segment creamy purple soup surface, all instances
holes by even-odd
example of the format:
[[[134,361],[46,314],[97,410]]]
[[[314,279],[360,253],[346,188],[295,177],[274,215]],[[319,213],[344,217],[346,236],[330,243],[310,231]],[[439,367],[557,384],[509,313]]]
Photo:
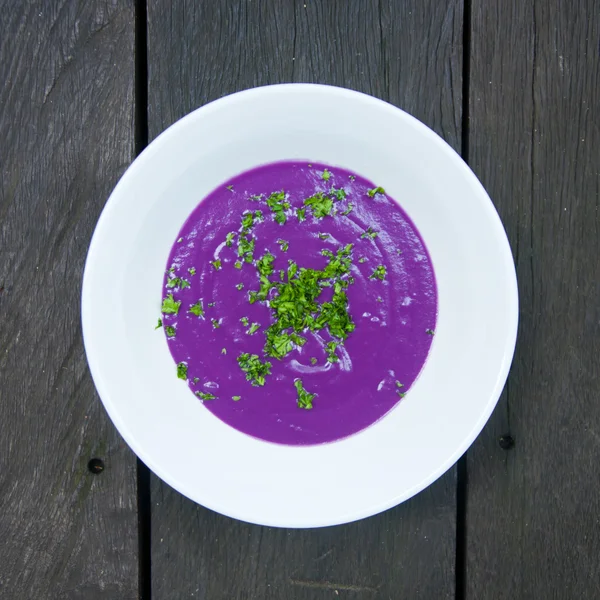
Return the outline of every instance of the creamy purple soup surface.
[[[177,314],[161,314],[163,328],[175,336],[166,338],[175,363],[187,366],[187,383],[192,391],[215,396],[212,400],[198,400],[217,417],[237,430],[266,441],[291,445],[308,445],[334,441],[358,432],[379,420],[401,400],[418,376],[426,360],[432,342],[437,312],[437,295],[433,266],[423,241],[408,215],[387,194],[368,192],[377,186],[354,172],[323,164],[294,161],[268,164],[237,175],[203,199],[184,224],[170,253],[163,288],[163,299],[170,294],[181,303]],[[321,250],[336,251],[353,243],[351,274],[355,282],[347,287],[348,311],[356,327],[337,350],[338,362],[328,362],[325,344],[333,339],[327,330],[301,333],[307,342],[280,359],[264,357],[265,331],[274,321],[273,313],[266,302],[249,303],[248,292],[259,289],[259,275],[253,263],[243,262],[242,269],[236,268],[238,236],[244,211],[262,211],[264,219],[253,226],[255,262],[267,251],[274,255],[275,273],[288,268],[290,260],[305,268],[324,270],[328,260]],[[305,199],[320,191],[329,194],[332,188],[345,190],[346,198],[334,201],[332,214],[318,219],[307,208],[305,221],[300,222],[296,214]],[[243,353],[255,354],[273,365],[263,386],[253,386],[236,360]],[[284,190],[290,206],[285,224],[278,223],[265,201],[271,193]],[[299,378],[306,391],[316,393],[309,411],[298,406],[295,382]],[[370,277],[379,264],[387,268],[384,280]],[[167,287],[173,277],[184,278],[190,285]],[[190,307],[202,300],[203,317],[190,313]],[[330,301],[332,292],[325,287],[318,302]],[[250,335],[243,319],[261,326]],[[229,232],[237,233],[234,244],[227,246],[225,240]],[[285,253],[278,239],[290,243]],[[378,232],[375,237],[364,236],[365,232]],[[354,208],[344,216],[350,202]]]

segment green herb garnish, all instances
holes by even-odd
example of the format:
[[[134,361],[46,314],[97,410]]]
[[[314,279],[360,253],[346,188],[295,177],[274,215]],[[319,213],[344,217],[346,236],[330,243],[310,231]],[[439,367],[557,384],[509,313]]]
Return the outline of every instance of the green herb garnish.
[[[277,192],[273,192],[267,199],[267,205],[275,215],[275,221],[280,224],[284,224],[286,221],[285,209],[286,210],[290,208],[290,203],[286,201],[285,196],[284,190]]]
[[[336,351],[339,344],[339,342],[332,341],[332,342],[327,343],[326,347],[327,357],[328,362],[333,363],[339,361],[339,357],[336,355]]]
[[[213,261],[210,261],[213,266],[215,269],[216,270],[220,270],[221,268],[221,260],[219,259],[217,259]]]
[[[331,237],[330,234],[326,233],[319,233],[318,236],[321,240],[325,240]]]
[[[196,270],[195,267],[190,267],[188,270],[188,271],[192,277],[193,276],[196,274]]]
[[[244,284],[241,282],[237,284],[236,283],[236,287],[238,290],[242,290],[244,288]]]
[[[257,354],[242,353],[237,359],[239,366],[246,374],[246,378],[254,386],[264,386],[265,382],[265,377],[271,373],[272,364],[269,361],[261,362]]]
[[[229,232],[226,236],[225,243],[227,247],[231,247],[233,244],[234,239],[236,234],[236,232]]]
[[[186,364],[182,362],[181,362],[177,364],[177,377],[183,380],[187,380],[187,372],[188,368]]]
[[[294,382],[297,392],[297,407],[304,409],[312,409],[313,405],[312,402],[316,395],[315,393],[310,393],[305,390],[302,383],[301,379],[296,379]]]
[[[202,300],[200,300],[195,304],[191,305],[189,309],[189,312],[199,317],[200,317],[204,316],[204,312],[202,304]]]
[[[362,258],[359,258],[358,262],[362,264],[363,263],[367,262],[369,260],[365,257],[360,257]]]
[[[340,201],[341,201],[345,199],[347,195],[346,191],[342,188],[338,188],[332,187],[329,194],[333,195],[335,200]]]
[[[181,237],[177,239],[177,243],[181,243],[183,241],[183,237]]]
[[[175,337],[176,333],[176,331],[174,327],[172,326],[166,326],[165,328],[166,336],[170,338]]]
[[[211,308],[216,306],[216,302],[213,301],[213,302],[208,303],[207,306]]]
[[[202,400],[205,401],[211,400],[215,400],[217,398],[213,394],[200,391],[196,391],[195,394],[197,396]]]
[[[323,180],[327,182],[330,178],[331,176],[331,172],[326,168],[325,168],[321,176]]]
[[[232,400],[234,401],[238,401],[241,400],[241,396],[232,396]]]
[[[299,222],[303,222],[306,218],[306,208],[299,208],[301,209],[297,209],[296,214]]]
[[[240,319],[241,324],[245,327],[248,327],[249,325],[249,321],[248,317],[245,317],[245,316]]]
[[[377,194],[385,194],[385,192],[384,188],[378,186],[378,187],[371,189],[367,191],[368,196],[372,198]]]
[[[227,188],[226,189],[230,190],[228,191],[233,191],[233,185],[229,185],[225,187]]]
[[[333,203],[332,199],[320,192],[319,192],[314,195],[304,200],[304,205],[310,207],[314,216],[317,218],[322,218],[326,216],[330,216],[332,211]]]
[[[435,335],[435,331],[431,329],[427,329],[426,332],[427,334],[432,336]]]
[[[346,210],[340,213],[341,215],[346,216],[353,210],[353,206],[352,203],[349,203]]]
[[[216,329],[220,327],[220,321],[214,318],[210,320],[211,321],[213,328]]]
[[[182,302],[174,300],[173,295],[169,294],[166,298],[163,299],[163,303],[160,311],[164,314],[178,314],[179,308]]]
[[[272,274],[274,269],[273,264],[275,258],[270,252],[266,252],[256,263],[256,267],[260,275],[267,277]]]
[[[252,262],[253,258],[253,254],[255,246],[255,239],[248,236],[249,235],[245,235],[240,238],[238,245],[238,257],[243,258],[247,262]],[[240,268],[241,268],[241,262],[239,267],[238,267],[236,262],[236,268]]]
[[[287,252],[287,251],[289,247],[289,242],[288,242],[284,240],[280,239],[276,241],[280,246],[280,247],[283,252]]]
[[[243,263],[239,260],[234,263],[234,267],[237,269],[241,269],[243,265]]]
[[[190,286],[190,282],[182,278],[176,277],[171,277],[167,282],[166,287],[169,288],[173,288],[178,287],[182,289],[186,289],[185,288]]]
[[[253,322],[249,329],[245,332],[247,333],[245,334],[252,335],[260,328],[260,324],[256,322]]]
[[[387,271],[386,267],[383,265],[378,265],[373,271],[373,272],[369,277],[369,279],[375,279],[384,280],[386,275]]]
[[[155,328],[155,330],[161,327],[162,327],[163,323],[162,324],[162,319],[160,318],[158,318],[158,320],[157,324]]]
[[[356,178],[355,177],[354,175],[349,175],[349,179],[353,182],[354,182]]]
[[[222,348],[221,353],[222,355],[226,355],[227,353],[227,352],[226,348]]]
[[[368,227],[368,228],[361,236],[362,239],[369,238],[373,240],[377,237],[378,233],[379,232],[373,231],[371,227]]]
[[[316,365],[318,361],[317,362],[317,358],[313,357],[310,360],[310,361],[312,365]]]

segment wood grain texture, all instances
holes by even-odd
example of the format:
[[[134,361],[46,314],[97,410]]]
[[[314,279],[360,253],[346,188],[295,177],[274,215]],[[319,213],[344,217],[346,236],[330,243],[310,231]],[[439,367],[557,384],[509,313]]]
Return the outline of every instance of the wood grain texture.
[[[0,540],[0,597],[4,600],[108,600],[137,598],[137,531],[135,459],[110,425],[94,390],[82,349],[79,303],[83,265],[93,228],[110,190],[133,157],[133,8],[131,2],[45,1],[18,3],[0,0],[0,272]],[[100,475],[91,475],[86,466],[92,457],[102,458],[107,468]]]
[[[462,4],[458,1],[368,2],[297,1],[203,1],[183,3],[152,0],[148,7],[149,132],[151,139],[180,117],[210,100],[253,86],[294,81],[329,83],[364,91],[405,108],[439,132],[453,147],[459,148],[461,123]],[[399,598],[454,599],[455,524],[456,520],[456,479],[454,469],[418,497],[386,513],[359,523],[327,529],[303,531],[262,528],[233,521],[191,503],[154,477],[152,483],[152,560],[153,600],[206,599],[314,600],[339,597],[386,600]]]
[[[600,497],[597,490],[600,477],[600,226],[600,169],[599,164],[600,124],[600,1],[582,0],[571,3],[548,0],[525,3],[512,0],[478,0],[473,3],[470,96],[470,163],[489,191],[505,223],[516,261],[520,289],[521,321],[517,351],[507,389],[490,423],[468,454],[467,537],[467,598],[474,600],[600,598]],[[507,451],[500,448],[498,438],[507,432],[513,435],[516,447]]]

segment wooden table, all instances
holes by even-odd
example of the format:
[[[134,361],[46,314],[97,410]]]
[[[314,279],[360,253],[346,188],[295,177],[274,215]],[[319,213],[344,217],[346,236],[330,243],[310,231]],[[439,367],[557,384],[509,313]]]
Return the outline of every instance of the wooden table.
[[[470,599],[600,599],[600,0],[187,0],[36,0],[0,0],[0,545],[0,598],[7,600],[171,600]],[[79,308],[82,269],[93,228],[111,190],[138,152],[171,123],[204,103],[244,88],[280,82],[322,82],[364,91],[407,110],[434,129],[465,158],[489,192],[505,224],[515,258],[520,288],[521,320],[517,352],[506,389],[488,425],[459,464],[417,497],[379,516],[345,526],[302,531],[257,527],[222,517],[183,498],[140,465],[107,418],[90,379],[82,344]]]

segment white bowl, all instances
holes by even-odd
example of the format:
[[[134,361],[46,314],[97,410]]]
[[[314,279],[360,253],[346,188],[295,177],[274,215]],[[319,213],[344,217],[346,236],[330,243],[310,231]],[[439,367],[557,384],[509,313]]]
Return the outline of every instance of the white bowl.
[[[150,144],[119,181],[100,218],[87,256],[82,295],[82,317],[85,346],[92,375],[107,412],[130,447],[158,476],[190,499],[221,513],[246,521],[273,526],[312,527],[344,523],[372,515],[410,498],[442,475],[469,447],[491,414],[505,382],[514,351],[518,317],[517,283],[510,249],[502,224],[487,194],[470,169],[444,141],[419,121],[389,104],[357,92],[321,85],[289,84],[253,89],[229,96],[204,106],[177,122]],[[359,433],[335,443],[305,447],[273,445],[240,433],[213,416],[174,375],[174,365],[164,337],[152,328],[159,314],[164,270],[171,245],[187,216],[204,196],[233,175],[259,165],[285,159],[302,159],[344,167],[380,184],[400,203],[419,229],[430,253],[437,278],[439,310],[435,339],[424,369],[408,395],[386,417]]]

